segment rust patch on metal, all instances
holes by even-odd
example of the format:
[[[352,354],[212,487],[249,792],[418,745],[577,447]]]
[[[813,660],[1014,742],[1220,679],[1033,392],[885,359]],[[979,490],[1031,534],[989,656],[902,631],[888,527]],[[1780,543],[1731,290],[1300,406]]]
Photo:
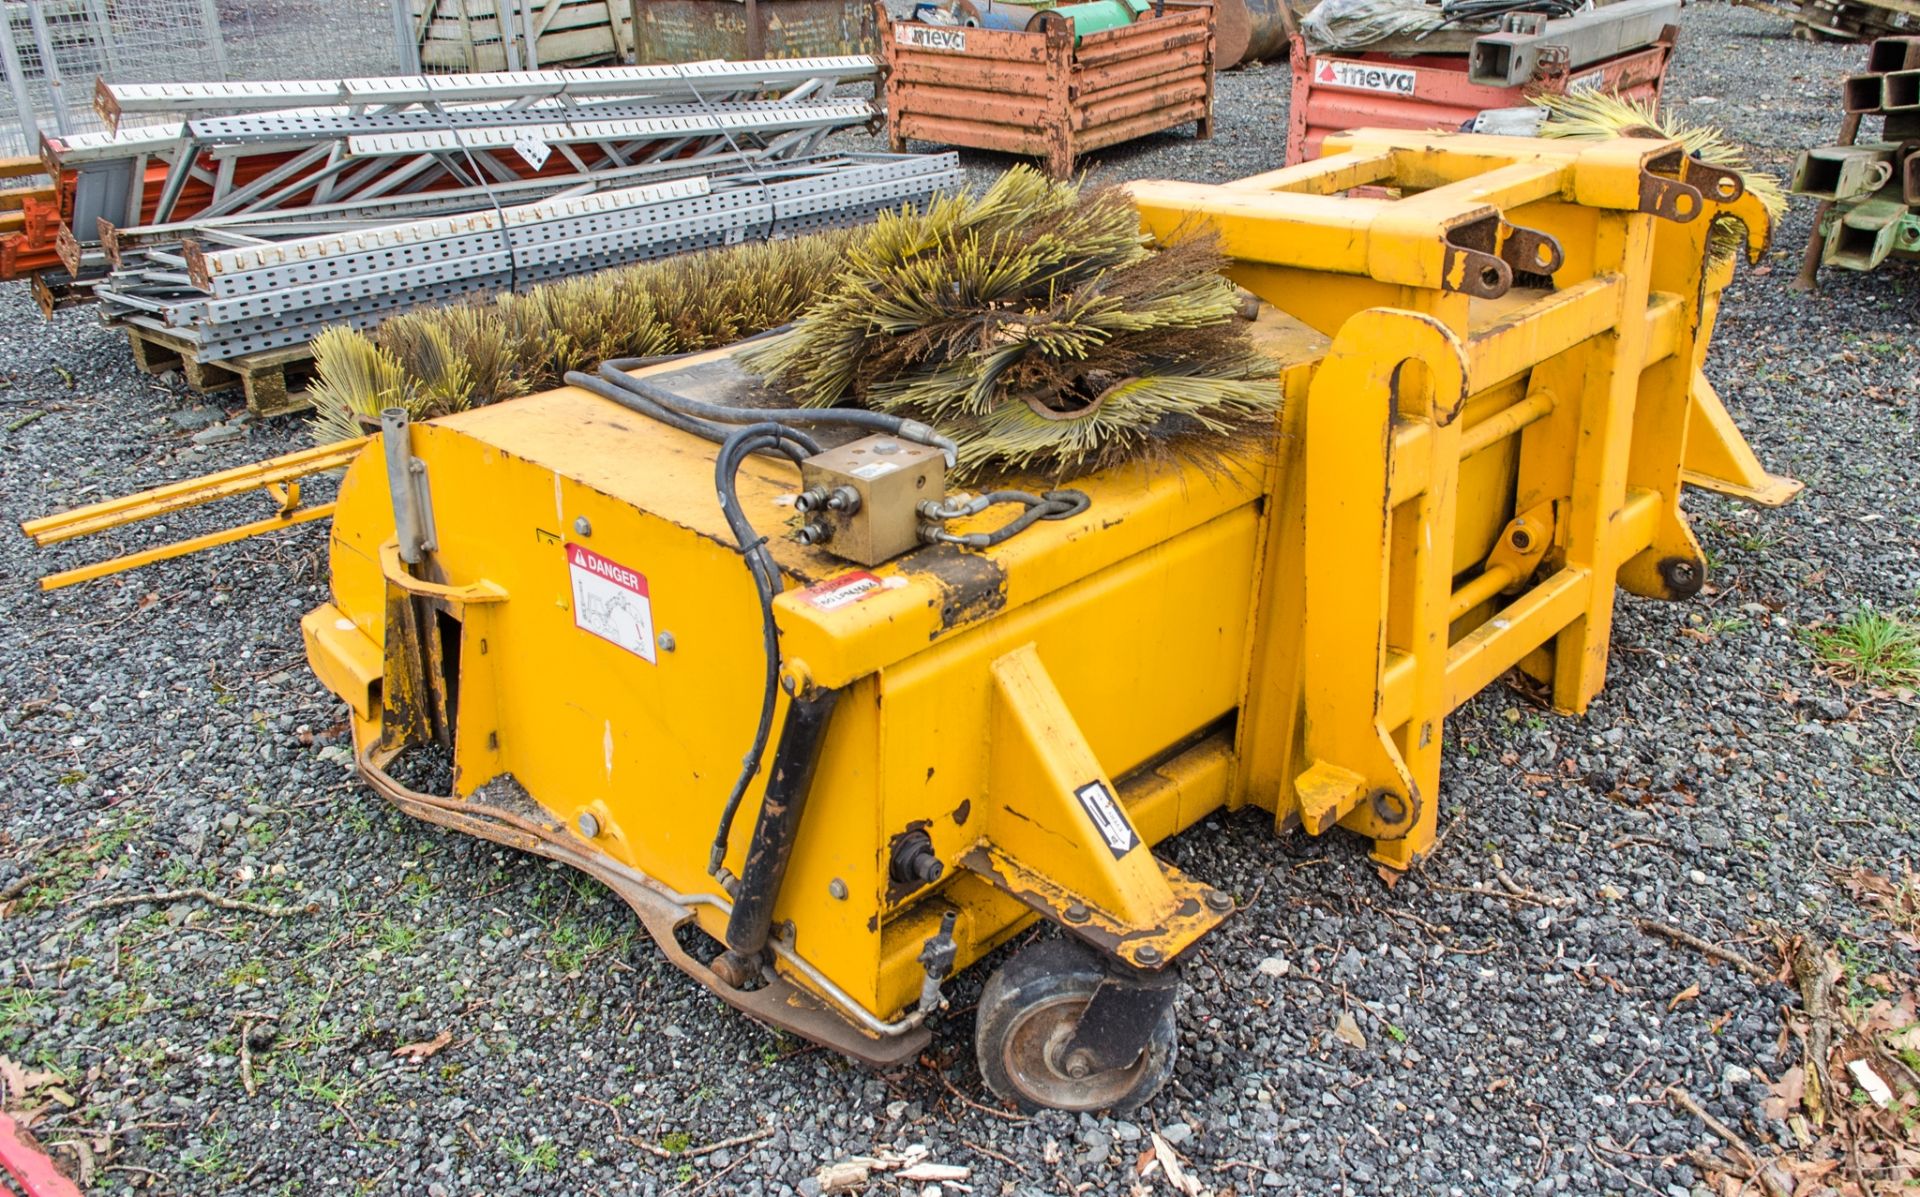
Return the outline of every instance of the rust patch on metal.
[[[806,990],[776,974],[749,992],[728,986],[679,942],[676,932],[694,921],[694,913],[602,853],[586,847],[552,823],[543,809],[530,817],[496,806],[414,791],[396,780],[386,771],[395,753],[364,748],[357,761],[361,777],[385,799],[406,814],[437,825],[568,864],[594,877],[626,901],[667,959],[739,1012],[880,1069],[896,1068],[914,1059],[930,1040],[930,1032],[916,1025],[895,1036],[880,1037],[858,1027]]]
[[[981,620],[1002,610],[1006,604],[1006,573],[991,556],[944,543],[921,550],[906,560],[913,573],[933,579],[940,591],[940,625],[928,638],[935,639],[946,632]]]

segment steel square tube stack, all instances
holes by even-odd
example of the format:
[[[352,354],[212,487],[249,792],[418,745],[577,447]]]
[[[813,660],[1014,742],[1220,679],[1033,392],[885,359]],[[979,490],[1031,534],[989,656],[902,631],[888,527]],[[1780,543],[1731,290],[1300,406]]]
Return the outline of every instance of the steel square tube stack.
[[[116,247],[176,242],[198,222],[227,221],[230,239],[242,224],[290,218],[292,232],[318,232],[330,221],[348,228],[441,211],[475,210],[585,189],[633,185],[676,173],[673,161],[762,162],[808,157],[829,132],[878,119],[872,99],[835,93],[846,84],[874,82],[878,64],[866,55],[484,74],[224,83],[98,84],[94,100],[110,131],[46,139],[41,153],[60,205],[23,262],[57,256],[70,270],[112,257]],[[159,122],[145,128],[120,122],[129,117]]]
[[[331,324],[367,327],[403,310],[694,249],[786,236],[859,221],[883,209],[923,201],[960,181],[956,155],[848,154],[770,164],[516,206],[345,231],[305,239],[213,249],[190,245],[181,253],[143,247],[95,290],[109,319],[188,341],[200,362],[215,362],[303,342]]]

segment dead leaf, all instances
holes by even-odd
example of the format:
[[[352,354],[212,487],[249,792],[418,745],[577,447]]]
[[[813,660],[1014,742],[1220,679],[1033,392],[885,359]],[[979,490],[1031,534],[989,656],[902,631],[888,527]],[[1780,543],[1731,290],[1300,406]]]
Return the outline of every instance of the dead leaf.
[[[1183,1165],[1173,1148],[1158,1131],[1149,1132],[1153,1155],[1165,1174],[1168,1184],[1178,1193],[1191,1197],[1201,1197],[1204,1188],[1197,1179],[1185,1173]]]
[[[1683,1002],[1697,999],[1700,994],[1700,989],[1697,983],[1689,986],[1674,995],[1668,1006],[1669,1013],[1673,1011],[1677,1006]]]
[[[1389,891],[1393,890],[1404,876],[1402,872],[1383,865],[1375,865],[1376,871],[1380,879]]]
[[[433,1056],[451,1044],[454,1036],[450,1030],[442,1030],[430,1040],[407,1044],[393,1050],[391,1055],[396,1058],[402,1058],[417,1064]]]
[[[1357,1049],[1364,1049],[1368,1044],[1356,1021],[1350,1013],[1342,1012],[1336,1021],[1333,1034],[1340,1040]]]
[[[1784,1122],[1800,1108],[1804,1096],[1805,1076],[1803,1067],[1795,1066],[1784,1072],[1778,1081],[1769,1086],[1770,1096],[1762,1102],[1762,1109],[1767,1117]]]

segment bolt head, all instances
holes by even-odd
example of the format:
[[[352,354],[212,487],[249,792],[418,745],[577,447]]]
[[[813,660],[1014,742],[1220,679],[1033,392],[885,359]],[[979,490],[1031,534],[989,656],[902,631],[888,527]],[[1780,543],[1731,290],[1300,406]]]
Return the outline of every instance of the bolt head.
[[[1084,1051],[1076,1051],[1066,1063],[1066,1074],[1073,1079],[1083,1079],[1091,1073],[1091,1063]]]
[[[672,632],[663,630],[658,634],[657,641],[660,651],[673,652],[677,646],[677,641]]]
[[[1090,911],[1084,904],[1074,903],[1067,907],[1063,913],[1063,917],[1069,922],[1078,923],[1086,922],[1090,916]]]
[[[584,811],[578,816],[577,825],[582,836],[589,839],[596,838],[600,833],[601,828],[598,818],[590,811]]]
[[[849,893],[848,885],[841,878],[835,878],[830,881],[829,888],[830,896],[837,900],[846,900]]]
[[[1159,963],[1163,958],[1163,953],[1157,948],[1152,945],[1144,945],[1135,952],[1136,961],[1144,965],[1153,965]]]
[[[1234,901],[1230,894],[1218,890],[1209,890],[1206,896],[1205,901],[1208,908],[1216,912],[1223,913],[1230,911],[1234,908]]]
[[[573,527],[576,534],[585,537],[592,536],[592,525],[586,516],[578,516],[574,522]]]

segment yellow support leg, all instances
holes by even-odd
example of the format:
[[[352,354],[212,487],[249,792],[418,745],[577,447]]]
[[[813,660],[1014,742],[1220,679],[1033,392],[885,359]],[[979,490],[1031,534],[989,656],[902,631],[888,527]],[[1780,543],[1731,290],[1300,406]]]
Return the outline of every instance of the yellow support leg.
[[[1134,826],[1031,643],[993,661],[989,788],[982,837],[961,863],[1086,942],[1138,968],[1161,968],[1232,912],[1232,899],[1158,861]]]
[[[1337,823],[1375,839],[1375,858],[1402,869],[1431,846],[1435,828],[1441,721],[1446,711],[1447,638],[1452,598],[1452,530],[1461,433],[1455,418],[1466,395],[1467,355],[1461,340],[1436,318],[1409,312],[1375,309],[1355,315],[1342,328],[1312,384],[1306,443],[1305,761],[1295,783],[1303,825],[1316,835]],[[1386,717],[1389,656],[1409,662],[1404,678],[1405,717]],[[1422,436],[1401,441],[1395,431],[1405,424],[1425,429]],[[1395,484],[1397,472],[1423,480],[1416,491]],[[1395,559],[1408,563],[1404,579],[1391,577]]]

